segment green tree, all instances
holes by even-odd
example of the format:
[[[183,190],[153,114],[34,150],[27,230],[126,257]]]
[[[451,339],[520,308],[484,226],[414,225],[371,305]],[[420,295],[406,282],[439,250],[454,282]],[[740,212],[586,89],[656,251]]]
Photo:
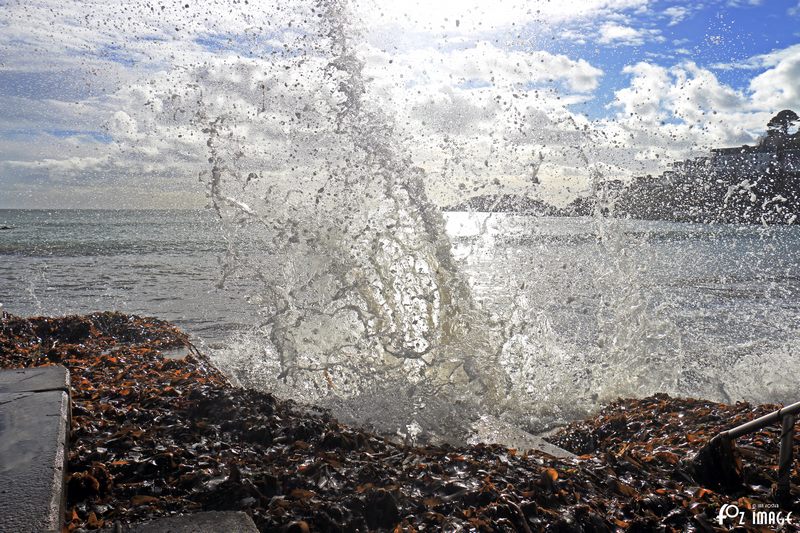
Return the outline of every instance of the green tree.
[[[770,120],[767,124],[768,132],[771,134],[780,133],[788,136],[789,128],[797,122],[800,118],[794,111],[786,109],[780,112],[772,118]]]

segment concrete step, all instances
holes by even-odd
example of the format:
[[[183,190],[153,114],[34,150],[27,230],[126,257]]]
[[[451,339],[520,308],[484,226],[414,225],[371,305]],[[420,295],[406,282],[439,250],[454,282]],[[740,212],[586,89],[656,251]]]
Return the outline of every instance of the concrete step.
[[[68,371],[63,366],[47,366],[43,367],[4,370],[0,371],[0,393],[40,392],[57,390],[69,393],[70,386],[69,375]]]
[[[67,450],[70,416],[69,375],[64,367],[52,367],[0,371],[0,533],[39,533],[60,532],[64,517],[65,491],[64,477],[66,468]]]

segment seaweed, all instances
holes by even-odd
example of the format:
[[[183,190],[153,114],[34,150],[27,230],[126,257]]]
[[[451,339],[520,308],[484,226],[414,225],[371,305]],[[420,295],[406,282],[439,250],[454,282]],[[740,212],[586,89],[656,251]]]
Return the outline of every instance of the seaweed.
[[[727,531],[719,523],[720,508],[728,503],[744,510],[773,502],[779,428],[768,428],[739,439],[739,446],[728,450],[737,468],[735,482],[720,478],[715,465],[698,472],[697,454],[718,432],[769,412],[777,406],[740,403],[732,405],[660,395],[615,401],[591,418],[567,425],[548,440],[579,455],[578,459],[559,459],[540,452],[510,449],[496,444],[411,446],[340,423],[326,411],[275,398],[269,393],[235,387],[193,347],[184,333],[165,321],[110,312],[85,316],[22,318],[4,314],[0,326],[0,368],[62,364],[71,372],[73,405],[68,468],[68,495],[64,531],[73,532],[204,510],[242,510],[251,515],[261,531],[623,531]],[[192,352],[181,360],[164,357],[164,350],[184,345]],[[793,485],[788,510],[797,509],[797,487]],[[764,531],[746,520],[741,530]],[[796,466],[791,473],[792,484],[799,480]]]

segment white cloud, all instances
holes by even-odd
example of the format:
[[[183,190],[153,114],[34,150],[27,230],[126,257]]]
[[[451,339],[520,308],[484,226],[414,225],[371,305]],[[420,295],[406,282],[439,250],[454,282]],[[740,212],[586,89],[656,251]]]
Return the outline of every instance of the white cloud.
[[[544,51],[527,52],[502,49],[484,41],[479,41],[473,46],[444,51],[431,48],[415,50],[403,53],[389,54],[373,48],[363,48],[363,55],[367,61],[367,73],[377,84],[402,82],[402,86],[408,87],[411,82],[420,85],[435,85],[448,84],[457,86],[470,83],[506,87],[529,84],[563,83],[569,91],[590,92],[596,88],[604,72],[582,59],[574,60],[562,54],[554,54]]]
[[[780,110],[786,108],[800,108],[800,91],[797,83],[800,78],[800,43],[764,54],[760,54],[749,58],[742,62],[717,64],[712,67],[722,70],[740,69],[745,70],[764,70],[759,74],[754,76],[749,83],[749,90],[752,94],[753,106],[766,110]]]
[[[712,68],[722,70],[732,70],[736,69],[747,70],[760,70],[774,67],[785,60],[795,58],[800,52],[800,43],[786,48],[774,50],[765,54],[759,54],[748,58],[742,61],[735,62],[719,63],[712,65]]]
[[[749,87],[752,92],[754,101],[759,103],[763,108],[778,110],[786,108],[800,109],[800,88],[797,83],[800,78],[800,45],[796,45],[788,49],[776,53],[763,64],[772,65],[769,69],[753,78],[750,82]]]
[[[610,16],[620,11],[644,9],[651,4],[653,0],[560,0],[556,2],[545,0],[499,0],[491,3],[480,0],[438,0],[434,2],[423,0],[407,0],[400,2],[392,0],[360,0],[356,4],[356,12],[366,23],[368,27],[398,25],[402,27],[438,32],[443,30],[456,34],[480,33],[513,25],[521,26],[531,22],[560,23],[573,20],[602,16]]]
[[[791,80],[800,77],[800,54],[795,55],[783,50],[774,55],[780,58],[774,66],[752,80],[747,91],[737,90],[721,82],[713,72],[690,61],[681,62],[670,67],[644,62],[625,67],[624,72],[631,77],[629,85],[616,91],[611,107],[618,110],[615,119],[604,119],[601,128],[610,146],[616,149],[600,155],[599,160],[618,164],[623,170],[623,176],[636,166],[629,159],[640,160],[642,164],[640,172],[657,172],[668,161],[682,159],[691,154],[697,155],[713,147],[734,146],[752,142],[762,133],[769,118],[782,108],[800,108],[800,97]]]
[[[639,29],[619,24],[615,22],[606,22],[600,26],[599,31],[598,42],[602,44],[628,46],[642,46],[647,40],[660,42],[664,40],[659,30],[640,28]]]
[[[688,8],[679,6],[673,6],[664,10],[662,13],[670,19],[668,26],[675,26],[688,17],[690,11]]]
[[[631,84],[627,87],[616,91],[614,106],[621,108],[621,119],[625,120],[634,117],[639,121],[649,124],[654,124],[666,118],[666,111],[663,107],[664,95],[668,91],[671,82],[668,70],[660,66],[641,62],[635,65],[624,67],[623,73],[631,75]]]
[[[259,48],[263,42],[241,44],[241,54],[230,51],[237,43],[224,42],[225,51],[215,49],[204,24],[174,12],[128,20],[119,7],[100,5],[94,11],[70,5],[57,15],[48,11],[46,2],[36,2],[23,12],[5,13],[16,24],[14,32],[0,36],[0,40],[27,37],[33,62],[16,53],[6,67],[14,74],[47,72],[54,65],[75,65],[70,74],[47,82],[58,87],[67,79],[88,90],[85,94],[75,93],[75,102],[21,98],[18,126],[34,129],[52,127],[50,116],[58,116],[65,130],[78,128],[105,132],[114,140],[111,144],[71,134],[58,150],[26,151],[24,143],[17,143],[15,154],[4,163],[2,169],[20,179],[81,182],[86,190],[98,191],[98,183],[114,188],[128,176],[160,182],[156,189],[168,190],[175,183],[195,184],[197,172],[208,167],[207,136],[199,134],[198,113],[210,118],[225,114],[245,146],[247,164],[266,172],[291,174],[291,167],[304,168],[326,153],[332,160],[345,151],[337,138],[317,133],[333,129],[324,112],[333,106],[320,50],[308,46],[303,58],[279,52],[285,42],[296,47],[298,36],[278,31],[265,50],[280,50],[248,58],[245,51]],[[505,49],[479,39],[444,48],[420,47],[389,53],[364,43],[357,51],[365,60],[371,101],[397,121],[398,137],[414,138],[416,158],[435,174],[443,165],[442,142],[462,143],[465,153],[483,154],[471,171],[483,175],[499,171],[513,177],[524,165],[514,163],[516,148],[505,138],[521,128],[524,109],[531,100],[553,115],[567,105],[589,99],[604,72],[583,60],[539,50],[527,52]],[[247,27],[282,21],[263,13],[244,24],[236,11],[221,16],[217,31],[248,36]],[[641,6],[642,1],[597,2],[581,7],[582,14],[604,6]],[[556,144],[560,126],[555,121],[546,129]],[[26,23],[57,30],[27,32]],[[118,31],[126,35],[122,49],[112,49],[119,37]],[[36,146],[48,146],[40,132],[34,139]],[[54,40],[49,31],[57,31],[62,37]],[[33,52],[38,48],[49,50],[47,55]],[[485,158],[494,165],[486,171]],[[170,28],[179,22],[180,31]],[[87,16],[93,24],[81,22]]]
[[[5,99],[2,130],[26,130],[22,138],[0,138],[0,173],[7,182],[22,183],[69,183],[92,194],[117,191],[134,182],[185,199],[181,189],[198,191],[197,172],[208,168],[208,136],[200,132],[203,124],[223,115],[234,138],[225,142],[226,156],[236,172],[257,170],[261,181],[288,187],[311,183],[304,176],[324,158],[334,167],[347,149],[331,114],[341,99],[327,68],[325,39],[306,39],[314,16],[274,5],[252,10],[241,4],[193,5],[187,10],[174,3],[152,13],[145,4],[129,19],[127,3],[66,4],[51,13],[49,1],[33,0],[0,13],[0,48],[3,59],[0,82],[18,92]],[[363,41],[352,50],[365,62],[365,99],[371,108],[387,116],[400,151],[406,145],[415,165],[425,167],[432,192],[444,199],[458,186],[475,193],[496,177],[505,187],[524,187],[531,162],[543,155],[540,187],[554,195],[562,185],[584,187],[591,167],[617,176],[640,173],[704,147],[745,142],[762,130],[774,107],[800,107],[796,86],[800,45],[753,58],[749,64],[763,71],[744,93],[721,83],[712,72],[687,61],[671,66],[642,62],[624,68],[630,82],[616,91],[609,118],[591,121],[573,111],[575,105],[592,100],[606,72],[582,58],[493,40],[492,28],[538,22],[559,29],[560,37],[612,46],[640,46],[649,40],[664,41],[658,30],[638,26],[633,15],[666,16],[675,24],[690,14],[690,8],[674,6],[658,14],[649,0],[596,0],[557,2],[380,2],[383,13],[363,28]],[[99,139],[91,132],[104,132],[114,140]]]

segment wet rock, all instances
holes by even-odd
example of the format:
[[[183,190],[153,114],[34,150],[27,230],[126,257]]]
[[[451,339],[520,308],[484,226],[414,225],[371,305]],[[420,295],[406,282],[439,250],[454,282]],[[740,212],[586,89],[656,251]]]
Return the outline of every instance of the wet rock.
[[[597,512],[593,510],[587,505],[583,505],[576,508],[574,514],[574,519],[575,523],[580,524],[583,531],[589,531],[599,533],[611,533],[612,530],[604,519]]]
[[[367,494],[365,502],[366,509],[365,516],[367,523],[370,528],[389,529],[400,521],[400,516],[397,502],[392,494],[386,490],[381,489],[372,490]]]
[[[52,342],[56,340],[62,343],[75,344],[79,343],[87,339],[92,333],[93,323],[85,317],[68,317],[59,321],[45,321],[37,322],[34,330],[37,336],[44,340]]]
[[[259,425],[245,431],[243,435],[247,441],[254,442],[266,445],[271,444],[273,436],[271,428],[265,425]]]
[[[741,489],[743,485],[743,474],[741,458],[736,450],[735,444],[731,439],[721,438],[713,438],[710,442],[701,448],[691,460],[690,471],[695,480],[703,486],[730,493]]]

